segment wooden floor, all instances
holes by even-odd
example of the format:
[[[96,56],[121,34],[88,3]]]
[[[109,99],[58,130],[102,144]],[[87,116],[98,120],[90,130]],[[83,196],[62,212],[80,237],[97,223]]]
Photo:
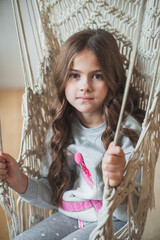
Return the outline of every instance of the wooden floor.
[[[4,152],[8,152],[9,153],[16,158],[18,157],[21,135],[22,118],[21,111],[21,107],[23,90],[18,90],[16,91],[0,91],[0,115],[2,128],[3,148]],[[160,198],[160,158],[159,158],[156,169],[155,186],[156,209],[151,212],[149,212],[145,229],[144,234],[142,240],[160,240]],[[9,240],[8,234],[7,225],[6,226],[5,214],[0,206],[0,240]]]

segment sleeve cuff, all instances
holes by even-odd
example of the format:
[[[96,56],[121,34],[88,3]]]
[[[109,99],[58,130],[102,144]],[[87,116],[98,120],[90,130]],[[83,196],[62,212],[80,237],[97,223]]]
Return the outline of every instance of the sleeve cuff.
[[[26,191],[24,192],[26,193],[20,194],[18,195],[23,198],[27,201],[31,201],[31,200],[35,199],[36,195],[37,197],[38,189],[38,184],[36,180],[28,177],[28,186]]]

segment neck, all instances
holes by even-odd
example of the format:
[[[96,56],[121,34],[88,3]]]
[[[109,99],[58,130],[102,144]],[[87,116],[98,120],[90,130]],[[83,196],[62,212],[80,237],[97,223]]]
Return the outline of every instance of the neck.
[[[91,115],[87,113],[85,116],[85,114],[81,115],[83,114],[78,114],[77,112],[77,116],[82,125],[86,127],[87,128],[93,128],[98,126],[104,122],[102,116],[100,115],[97,116],[96,114],[95,118],[92,113]]]

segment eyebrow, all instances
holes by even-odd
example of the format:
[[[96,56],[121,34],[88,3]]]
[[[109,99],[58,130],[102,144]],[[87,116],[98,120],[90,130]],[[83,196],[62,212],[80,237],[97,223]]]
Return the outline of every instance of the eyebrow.
[[[98,69],[91,71],[91,73],[102,72],[102,70],[101,69]],[[70,71],[78,72],[82,72],[80,70],[74,69],[71,68]]]

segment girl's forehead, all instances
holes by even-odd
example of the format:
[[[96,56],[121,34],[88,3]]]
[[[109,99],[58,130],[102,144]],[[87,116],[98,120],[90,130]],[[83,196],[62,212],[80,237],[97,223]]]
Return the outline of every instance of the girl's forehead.
[[[72,61],[71,63],[71,67],[77,66],[75,67],[80,67],[84,65],[86,65],[86,67],[90,67],[93,66],[91,67],[101,68],[98,60],[96,54],[91,51],[87,49],[82,50],[84,51],[79,52],[74,56]]]
[[[83,57],[87,57],[85,56],[89,57],[87,56],[92,57],[93,57],[97,58],[94,52],[86,48],[85,49],[81,51],[76,53],[74,57],[74,59],[78,59]]]

